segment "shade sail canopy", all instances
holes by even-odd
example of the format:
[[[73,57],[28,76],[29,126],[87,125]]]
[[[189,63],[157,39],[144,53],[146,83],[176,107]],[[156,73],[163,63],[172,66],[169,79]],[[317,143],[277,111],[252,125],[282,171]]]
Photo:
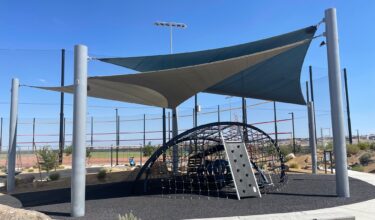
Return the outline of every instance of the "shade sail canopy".
[[[303,61],[310,43],[316,30],[314,26],[286,34],[255,42],[217,49],[180,54],[123,58],[108,58],[99,60],[130,68],[139,71],[147,71],[142,73],[121,75],[90,77],[88,81],[88,96],[161,107],[174,108],[198,92],[205,92],[278,101],[299,104],[305,104],[300,85],[300,74]],[[37,87],[44,89],[74,93],[74,85],[63,87]]]

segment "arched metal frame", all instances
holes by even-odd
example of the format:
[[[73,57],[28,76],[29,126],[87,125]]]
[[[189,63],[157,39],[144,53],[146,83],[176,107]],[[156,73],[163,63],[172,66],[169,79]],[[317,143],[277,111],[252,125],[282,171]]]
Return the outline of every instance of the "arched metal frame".
[[[216,122],[214,123],[204,124],[186,131],[180,134],[173,138],[168,142],[164,145],[157,149],[152,155],[146,162],[141,169],[138,174],[135,181],[140,180],[145,173],[145,180],[149,179],[148,178],[149,172],[148,172],[153,165],[158,159],[162,155],[166,153],[168,149],[181,143],[187,141],[192,141],[191,136],[198,135],[198,131],[199,132],[205,129],[212,130],[213,127],[217,128],[219,134],[221,130],[225,130],[226,128],[233,127],[242,128],[245,143],[249,141],[248,136],[248,131],[252,130],[257,132],[267,139],[267,142],[274,147],[275,152],[278,160],[280,164],[280,172],[278,173],[280,182],[286,182],[285,168],[283,155],[281,153],[279,148],[276,143],[267,133],[256,127],[251,125],[239,122]],[[267,178],[263,172],[253,160],[252,156],[250,154],[250,159],[254,169],[258,171],[259,176],[264,182],[268,182]],[[207,136],[203,138],[210,141],[219,142],[218,140]],[[206,156],[206,151],[202,153]],[[145,190],[146,188],[147,180],[145,183]],[[219,149],[215,148],[218,150],[222,150],[225,148]]]

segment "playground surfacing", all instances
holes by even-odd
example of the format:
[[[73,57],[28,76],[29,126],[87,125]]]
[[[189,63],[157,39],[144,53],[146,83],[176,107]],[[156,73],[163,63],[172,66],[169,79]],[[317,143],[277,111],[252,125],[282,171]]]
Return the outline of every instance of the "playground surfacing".
[[[118,215],[128,213],[131,211],[137,216],[144,220],[151,219],[180,219],[237,216],[262,214],[279,213],[310,210],[331,207],[364,201],[375,198],[375,186],[356,179],[350,178],[351,198],[339,198],[335,196],[335,179],[333,175],[290,174],[288,184],[278,192],[264,195],[262,198],[249,198],[241,200],[227,199],[203,196],[191,195],[164,196],[160,194],[148,195],[134,195],[131,191],[131,183],[126,182],[88,186],[86,192],[86,216],[78,219],[118,219]],[[62,189],[39,192],[15,194],[14,197],[18,199],[23,208],[40,211],[56,219],[75,219],[70,217],[70,188]],[[13,205],[18,203],[12,202]]]

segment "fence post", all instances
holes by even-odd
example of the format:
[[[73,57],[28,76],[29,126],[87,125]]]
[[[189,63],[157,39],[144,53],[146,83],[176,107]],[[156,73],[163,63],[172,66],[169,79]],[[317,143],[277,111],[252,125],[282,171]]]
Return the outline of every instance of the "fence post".
[[[1,119],[0,124],[1,124],[0,127],[0,154],[2,151],[2,143],[3,129],[3,119],[1,116],[1,118],[0,121]]]
[[[32,145],[34,152],[36,152],[35,137],[35,132],[36,120],[37,119],[33,118],[32,133]]]
[[[220,105],[218,105],[217,108],[217,112],[218,122],[220,122]]]
[[[64,149],[63,138],[63,130],[64,108],[64,92],[61,92],[60,95],[60,108],[59,135],[59,164],[61,165],[63,161],[63,153]],[[62,49],[61,54],[61,87],[65,86],[64,85],[65,71],[65,49]]]
[[[162,115],[162,130],[163,134],[162,135],[163,139],[162,141],[163,147],[166,143],[166,110],[167,109],[163,108]],[[167,161],[166,160],[166,154],[167,153],[163,152],[163,162]]]
[[[314,107],[314,103],[311,101],[309,101],[307,107],[308,112],[309,136],[309,143],[311,151],[312,170],[313,175],[314,174],[317,174],[317,161],[316,142],[315,129],[314,131],[315,126]]]
[[[276,104],[275,100],[274,102],[273,100],[273,105],[274,109],[273,107],[274,113],[274,125],[275,137],[275,141],[277,147],[278,145],[278,134],[277,119]]]
[[[9,134],[8,157],[7,172],[8,170],[7,181],[7,192],[10,193],[14,191],[15,185],[15,174],[16,158],[17,136],[17,128],[18,110],[18,106],[19,84],[19,80],[16,78],[12,78],[11,98],[10,115]]]
[[[146,145],[146,116],[144,113],[143,118],[143,147],[147,146]],[[142,166],[143,149],[141,146],[140,153],[140,165]]]
[[[85,192],[86,170],[85,166],[86,152],[86,125],[87,103],[87,80],[88,48],[83,45],[76,45],[74,49],[74,94],[73,117],[73,142],[72,165],[71,194],[71,215],[74,217],[80,217],[85,215]]]
[[[173,138],[177,136],[178,134],[178,125],[177,114],[177,110],[178,109],[174,108],[172,110],[172,126]],[[173,173],[176,174],[177,174],[178,170],[178,165],[179,161],[178,154],[178,145],[174,145],[173,148],[172,152],[173,156],[172,160],[173,162]]]
[[[92,115],[91,120],[91,133],[90,131],[91,135],[91,137],[90,144],[91,142],[91,147],[93,147],[93,132],[94,126],[93,128],[94,124],[93,126],[93,120],[94,120]]]

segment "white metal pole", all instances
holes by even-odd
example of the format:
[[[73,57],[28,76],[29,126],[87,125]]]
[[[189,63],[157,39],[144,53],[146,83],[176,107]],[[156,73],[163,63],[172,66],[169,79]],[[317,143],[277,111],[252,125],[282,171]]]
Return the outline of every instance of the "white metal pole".
[[[309,130],[309,142],[311,153],[312,171],[313,174],[317,174],[317,154],[316,139],[315,126],[314,103],[311,101],[309,101],[307,106],[308,110],[308,114]]]
[[[14,191],[15,185],[15,175],[16,157],[17,135],[17,128],[18,110],[18,106],[19,84],[19,80],[15,77],[13,80],[12,78],[11,97],[10,115],[9,134],[8,156],[7,173],[8,171],[7,178],[7,192],[10,193]]]
[[[333,139],[336,175],[336,192],[339,197],[350,197],[348,173],[347,168],[347,159],[344,126],[343,106],[342,97],[342,87],[341,82],[339,49],[336,10],[335,8],[330,8],[325,11],[326,32],[325,33],[327,44],[328,71],[329,79],[330,98],[331,110],[331,115]]]
[[[177,110],[178,109],[174,108],[172,110],[172,136],[175,137],[178,135],[178,121]],[[174,145],[173,148],[173,170],[174,174],[177,174],[178,170],[178,165],[179,161],[178,154],[178,145]]]
[[[74,49],[74,85],[75,89],[74,94],[73,119],[73,142],[72,165],[71,194],[71,215],[74,217],[80,217],[85,215],[85,179],[86,171],[85,167],[86,149],[86,123],[87,101],[87,76],[88,48],[83,45],[76,45]]]

